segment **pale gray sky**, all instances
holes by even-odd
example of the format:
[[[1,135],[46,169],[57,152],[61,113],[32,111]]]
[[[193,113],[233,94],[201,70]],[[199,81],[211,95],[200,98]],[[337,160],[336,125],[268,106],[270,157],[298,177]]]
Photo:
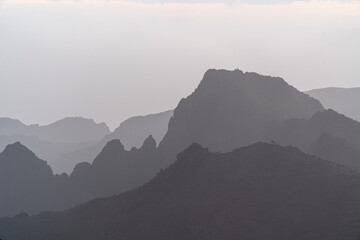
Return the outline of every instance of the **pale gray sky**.
[[[67,116],[82,116],[107,122],[112,129],[126,118],[135,115],[152,113],[174,108],[180,99],[190,94],[198,84],[206,70],[210,68],[240,69],[268,75],[281,76],[288,82],[301,90],[331,86],[351,87],[360,86],[359,72],[360,56],[360,1],[293,1],[289,0],[255,1],[228,1],[224,4],[213,0],[183,1],[152,0],[134,1],[108,0],[56,0],[5,0],[0,3],[0,115],[16,118],[28,123],[38,123],[45,124]]]

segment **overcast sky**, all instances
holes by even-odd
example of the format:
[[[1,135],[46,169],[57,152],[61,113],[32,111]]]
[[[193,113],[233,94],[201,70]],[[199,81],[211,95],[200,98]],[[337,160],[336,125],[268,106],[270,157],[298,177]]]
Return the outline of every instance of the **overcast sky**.
[[[151,0],[135,1],[103,0],[0,0],[0,115],[19,119],[26,123],[46,124],[67,116],[81,116],[107,122],[111,128],[118,126],[120,122],[130,116],[158,112],[174,108],[182,97],[189,95],[198,84],[206,70],[210,68],[238,69],[282,77],[288,82],[301,90],[331,86],[348,87],[360,86],[360,1],[301,1],[279,0],[240,1],[230,0],[222,3],[214,0],[183,1]]]

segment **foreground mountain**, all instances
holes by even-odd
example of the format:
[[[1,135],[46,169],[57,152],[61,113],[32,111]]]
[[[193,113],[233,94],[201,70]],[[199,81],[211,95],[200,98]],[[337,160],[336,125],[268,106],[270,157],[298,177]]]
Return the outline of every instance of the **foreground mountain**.
[[[269,134],[274,127],[291,118],[309,118],[319,111],[323,110],[321,103],[305,94],[300,92],[280,78],[260,75],[255,73],[245,73],[239,70],[232,71],[222,70],[208,70],[205,74],[197,89],[187,98],[180,101],[174,112],[174,116],[169,123],[169,129],[159,147],[163,151],[169,156],[174,156],[193,142],[197,142],[216,151],[229,151],[237,147],[247,145],[259,141],[267,140]]]
[[[192,145],[178,156],[176,163],[156,176],[153,180],[141,187],[118,196],[95,200],[62,213],[45,213],[30,218],[25,215],[0,220],[0,231],[2,240],[83,239],[126,239],[130,240],[151,239],[165,240],[172,239],[212,239],[216,240],[245,239],[261,240],[265,239],[282,240],[323,240],[345,240],[360,239],[360,176],[340,166],[305,154],[292,147],[282,147],[272,144],[257,143],[225,154],[209,152],[196,143]]]
[[[33,214],[44,211],[55,210],[63,210],[80,204],[98,197],[104,197],[121,193],[135,187],[137,187],[151,179],[159,169],[153,167],[158,165],[150,160],[155,159],[156,141],[150,136],[146,140],[141,148],[137,149],[135,148],[130,151],[126,151],[119,140],[114,140],[108,143],[96,158],[92,164],[88,163],[84,163],[78,164],[72,174],[69,176],[65,174],[59,175],[54,175],[51,169],[45,161],[41,160],[33,153],[20,143],[15,143],[6,147],[6,148],[0,155],[0,216],[13,216],[22,212]]]
[[[114,139],[119,139],[124,146],[125,149],[129,150],[134,147],[136,148],[140,148],[147,137],[151,135],[158,144],[161,141],[165,134],[168,128],[169,119],[170,119],[174,111],[170,110],[163,112],[149,115],[132,117],[121,123],[119,127],[115,129],[112,133],[108,135],[101,141],[90,146],[86,146],[71,152],[70,151],[62,155],[55,161],[51,165],[56,173],[60,173],[65,172],[70,174],[73,170],[76,164],[83,162],[89,162],[93,160],[101,150],[105,147],[106,143]]]
[[[335,110],[345,115],[358,121],[360,121],[360,88],[324,88],[322,89],[317,89],[311,90],[306,93],[315,98],[321,101],[325,108],[330,108]]]
[[[17,214],[22,211],[26,211],[29,213],[36,213],[46,209],[58,210],[63,209],[61,206],[66,205],[61,198],[58,198],[60,192],[63,192],[66,176],[54,176],[51,169],[45,161],[41,160],[33,153],[28,149],[19,143],[15,143],[11,145],[8,145],[0,155],[0,216],[3,216]]]

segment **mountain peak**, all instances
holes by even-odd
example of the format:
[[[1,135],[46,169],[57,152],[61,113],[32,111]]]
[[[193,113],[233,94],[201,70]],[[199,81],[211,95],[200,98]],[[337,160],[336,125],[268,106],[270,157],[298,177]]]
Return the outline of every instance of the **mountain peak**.
[[[232,71],[211,69],[207,71],[196,90],[186,98],[182,99],[176,108],[174,114],[169,123],[168,131],[160,144],[159,148],[167,152],[172,151],[173,156],[192,143],[197,142],[213,151],[231,151],[238,147],[261,141],[267,141],[267,137],[272,128],[291,118],[311,118],[315,113],[324,109],[320,102],[299,91],[287,83],[280,77],[274,77],[236,70]]]
[[[200,88],[206,85],[217,85],[219,84],[231,86],[231,84],[238,84],[240,81],[248,85],[250,81],[256,84],[261,84],[262,81],[270,82],[272,84],[284,84],[289,86],[282,78],[262,75],[254,72],[244,72],[238,69],[233,70],[217,69],[209,69],[204,75],[202,80],[199,85]]]
[[[193,143],[183,151],[177,155],[177,158],[180,159],[186,159],[190,156],[196,156],[204,153],[209,152],[207,148],[205,148],[198,143]]]
[[[7,145],[1,155],[6,156],[20,156],[30,158],[37,158],[37,156],[30,150],[25,146],[19,142],[15,142],[15,143]]]
[[[103,151],[107,151],[111,149],[118,149],[122,151],[125,151],[124,147],[120,140],[118,139],[114,139],[107,142],[107,143],[103,149]]]
[[[125,149],[124,146],[119,139],[112,139],[114,140],[110,140],[101,151],[94,160],[93,163],[95,165],[101,163],[105,160],[114,159],[116,159],[124,153],[125,153]]]
[[[153,137],[152,135],[149,135],[145,140],[141,148],[142,149],[147,150],[156,149],[156,141]]]

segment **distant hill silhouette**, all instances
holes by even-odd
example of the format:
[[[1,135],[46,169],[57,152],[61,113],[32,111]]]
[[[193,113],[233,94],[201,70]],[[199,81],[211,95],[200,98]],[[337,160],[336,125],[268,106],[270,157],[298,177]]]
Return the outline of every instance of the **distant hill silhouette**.
[[[341,166],[307,155],[292,147],[281,147],[274,144],[257,143],[251,146],[241,148],[229,153],[212,153],[195,143],[178,155],[178,159],[172,166],[158,174],[153,180],[141,187],[120,195],[102,199],[98,199],[61,213],[46,213],[31,217],[24,215],[0,220],[0,232],[4,240],[39,240],[88,239],[121,239],[136,240],[148,239],[167,240],[200,239],[219,240],[247,239],[260,240],[266,239],[291,240],[351,240],[360,238],[360,179],[359,175]]]
[[[106,136],[100,141],[89,146],[84,147],[71,152],[70,151],[60,156],[52,165],[57,173],[66,172],[70,174],[77,163],[86,162],[91,162],[104,147],[105,147],[106,143],[114,139],[120,139],[125,149],[129,150],[133,147],[140,148],[146,138],[151,134],[157,143],[161,141],[165,134],[168,128],[169,119],[170,119],[174,111],[170,110],[164,112],[142,116],[136,116],[128,119],[121,123],[119,127],[115,129],[112,133]]]
[[[98,197],[105,197],[120,193],[141,185],[149,180],[155,175],[158,170],[158,164],[152,162],[156,160],[156,142],[150,135],[144,142],[143,146],[138,149],[134,148],[130,151],[126,151],[119,140],[113,140],[109,142],[95,159],[93,163],[81,163],[76,166],[70,177],[65,174],[61,175],[54,175],[49,165],[44,161],[37,158],[35,154],[18,142],[8,146],[0,155],[0,216],[12,216],[24,212],[31,214],[52,210],[63,210]]]
[[[316,89],[305,92],[315,98],[321,101],[325,108],[333,109],[338,112],[344,114],[349,117],[358,121],[360,121],[360,88],[337,88],[334,87],[330,88]]]
[[[169,124],[169,129],[159,147],[163,152],[167,152],[167,156],[174,156],[193,142],[197,142],[216,151],[228,151],[240,146],[247,145],[259,141],[265,141],[264,137],[269,135],[269,131],[275,126],[288,119],[295,118],[309,118],[317,112],[323,110],[321,103],[287,84],[283,79],[276,77],[264,76],[254,73],[245,73],[239,70],[230,71],[224,70],[208,70],[196,90],[188,97],[180,101]]]
[[[22,123],[18,120],[7,118],[0,118],[0,135],[10,136],[19,135],[31,136],[35,136],[42,140],[58,143],[75,143],[92,141],[97,140],[102,138],[106,135],[110,133],[108,126],[104,123],[95,123],[92,119],[88,119],[77,117],[68,117],[45,126],[35,125],[26,125]]]
[[[87,147],[92,146],[101,140],[105,136],[110,133],[108,128],[105,123],[96,124],[92,119],[76,118],[66,118],[46,126],[32,125],[26,125],[18,120],[7,118],[0,118],[0,152],[4,150],[7,145],[17,142],[21,142],[31,149],[36,155],[45,160],[54,168],[55,172],[59,172],[54,165],[53,162],[63,154]]]

